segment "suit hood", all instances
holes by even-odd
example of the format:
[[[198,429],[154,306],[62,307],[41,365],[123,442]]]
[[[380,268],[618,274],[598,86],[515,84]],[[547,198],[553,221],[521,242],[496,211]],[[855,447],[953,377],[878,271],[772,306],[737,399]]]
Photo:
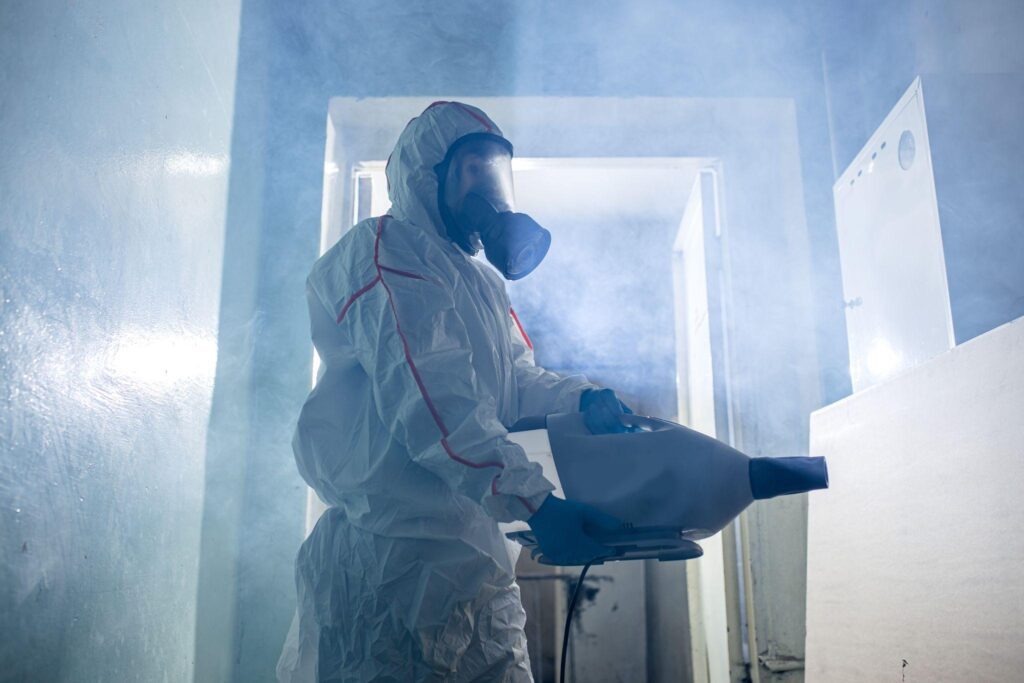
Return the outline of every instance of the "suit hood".
[[[440,101],[432,104],[408,123],[399,138],[386,166],[389,196],[392,206],[389,214],[399,220],[436,233],[447,239],[438,204],[438,179],[434,167],[443,161],[450,147],[462,137],[477,133],[484,133],[504,138],[500,129],[482,110],[461,102]]]

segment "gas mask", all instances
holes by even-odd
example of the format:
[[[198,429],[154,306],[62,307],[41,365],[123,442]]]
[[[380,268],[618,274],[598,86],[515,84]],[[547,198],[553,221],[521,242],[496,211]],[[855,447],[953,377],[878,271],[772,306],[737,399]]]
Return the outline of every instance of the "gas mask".
[[[526,276],[540,264],[550,247],[551,234],[526,214],[516,213],[511,168],[512,149],[507,140],[490,134],[473,134],[460,139],[451,148],[443,161],[435,167],[439,181],[438,205],[449,238],[469,255],[476,255],[482,248],[488,261],[508,280],[517,280]]]

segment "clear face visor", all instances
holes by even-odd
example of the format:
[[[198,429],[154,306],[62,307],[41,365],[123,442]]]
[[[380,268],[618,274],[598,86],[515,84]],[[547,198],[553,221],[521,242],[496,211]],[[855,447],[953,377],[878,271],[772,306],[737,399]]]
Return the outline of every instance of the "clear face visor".
[[[526,276],[538,266],[546,254],[551,242],[551,234],[527,215],[516,212],[511,162],[512,155],[510,146],[502,140],[491,137],[467,139],[452,149],[446,161],[440,206],[448,237],[466,253],[476,255],[482,247],[488,260],[506,279],[515,280]]]
[[[515,212],[515,202],[511,162],[512,154],[506,146],[494,140],[480,139],[466,142],[456,149],[450,161],[445,184],[445,202],[453,214],[459,215],[466,197],[472,193],[484,198],[498,212]]]

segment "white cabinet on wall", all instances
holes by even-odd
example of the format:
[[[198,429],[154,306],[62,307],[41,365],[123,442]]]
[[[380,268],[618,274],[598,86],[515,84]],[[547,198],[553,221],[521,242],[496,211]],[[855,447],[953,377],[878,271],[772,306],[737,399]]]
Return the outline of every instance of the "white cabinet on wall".
[[[834,192],[850,354],[850,368],[853,387],[856,392],[952,348],[954,338],[938,204],[921,85],[918,78],[834,186]]]

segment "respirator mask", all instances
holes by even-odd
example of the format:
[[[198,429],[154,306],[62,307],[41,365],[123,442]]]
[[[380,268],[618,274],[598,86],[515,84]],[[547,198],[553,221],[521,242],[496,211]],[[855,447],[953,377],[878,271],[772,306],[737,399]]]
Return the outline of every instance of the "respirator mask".
[[[438,204],[448,237],[466,253],[476,255],[482,248],[487,259],[507,280],[517,280],[529,274],[540,264],[550,247],[551,234],[526,214],[516,213],[511,169],[512,147],[508,141],[498,136],[483,133],[465,136],[452,145],[443,161],[435,167],[439,182]]]

